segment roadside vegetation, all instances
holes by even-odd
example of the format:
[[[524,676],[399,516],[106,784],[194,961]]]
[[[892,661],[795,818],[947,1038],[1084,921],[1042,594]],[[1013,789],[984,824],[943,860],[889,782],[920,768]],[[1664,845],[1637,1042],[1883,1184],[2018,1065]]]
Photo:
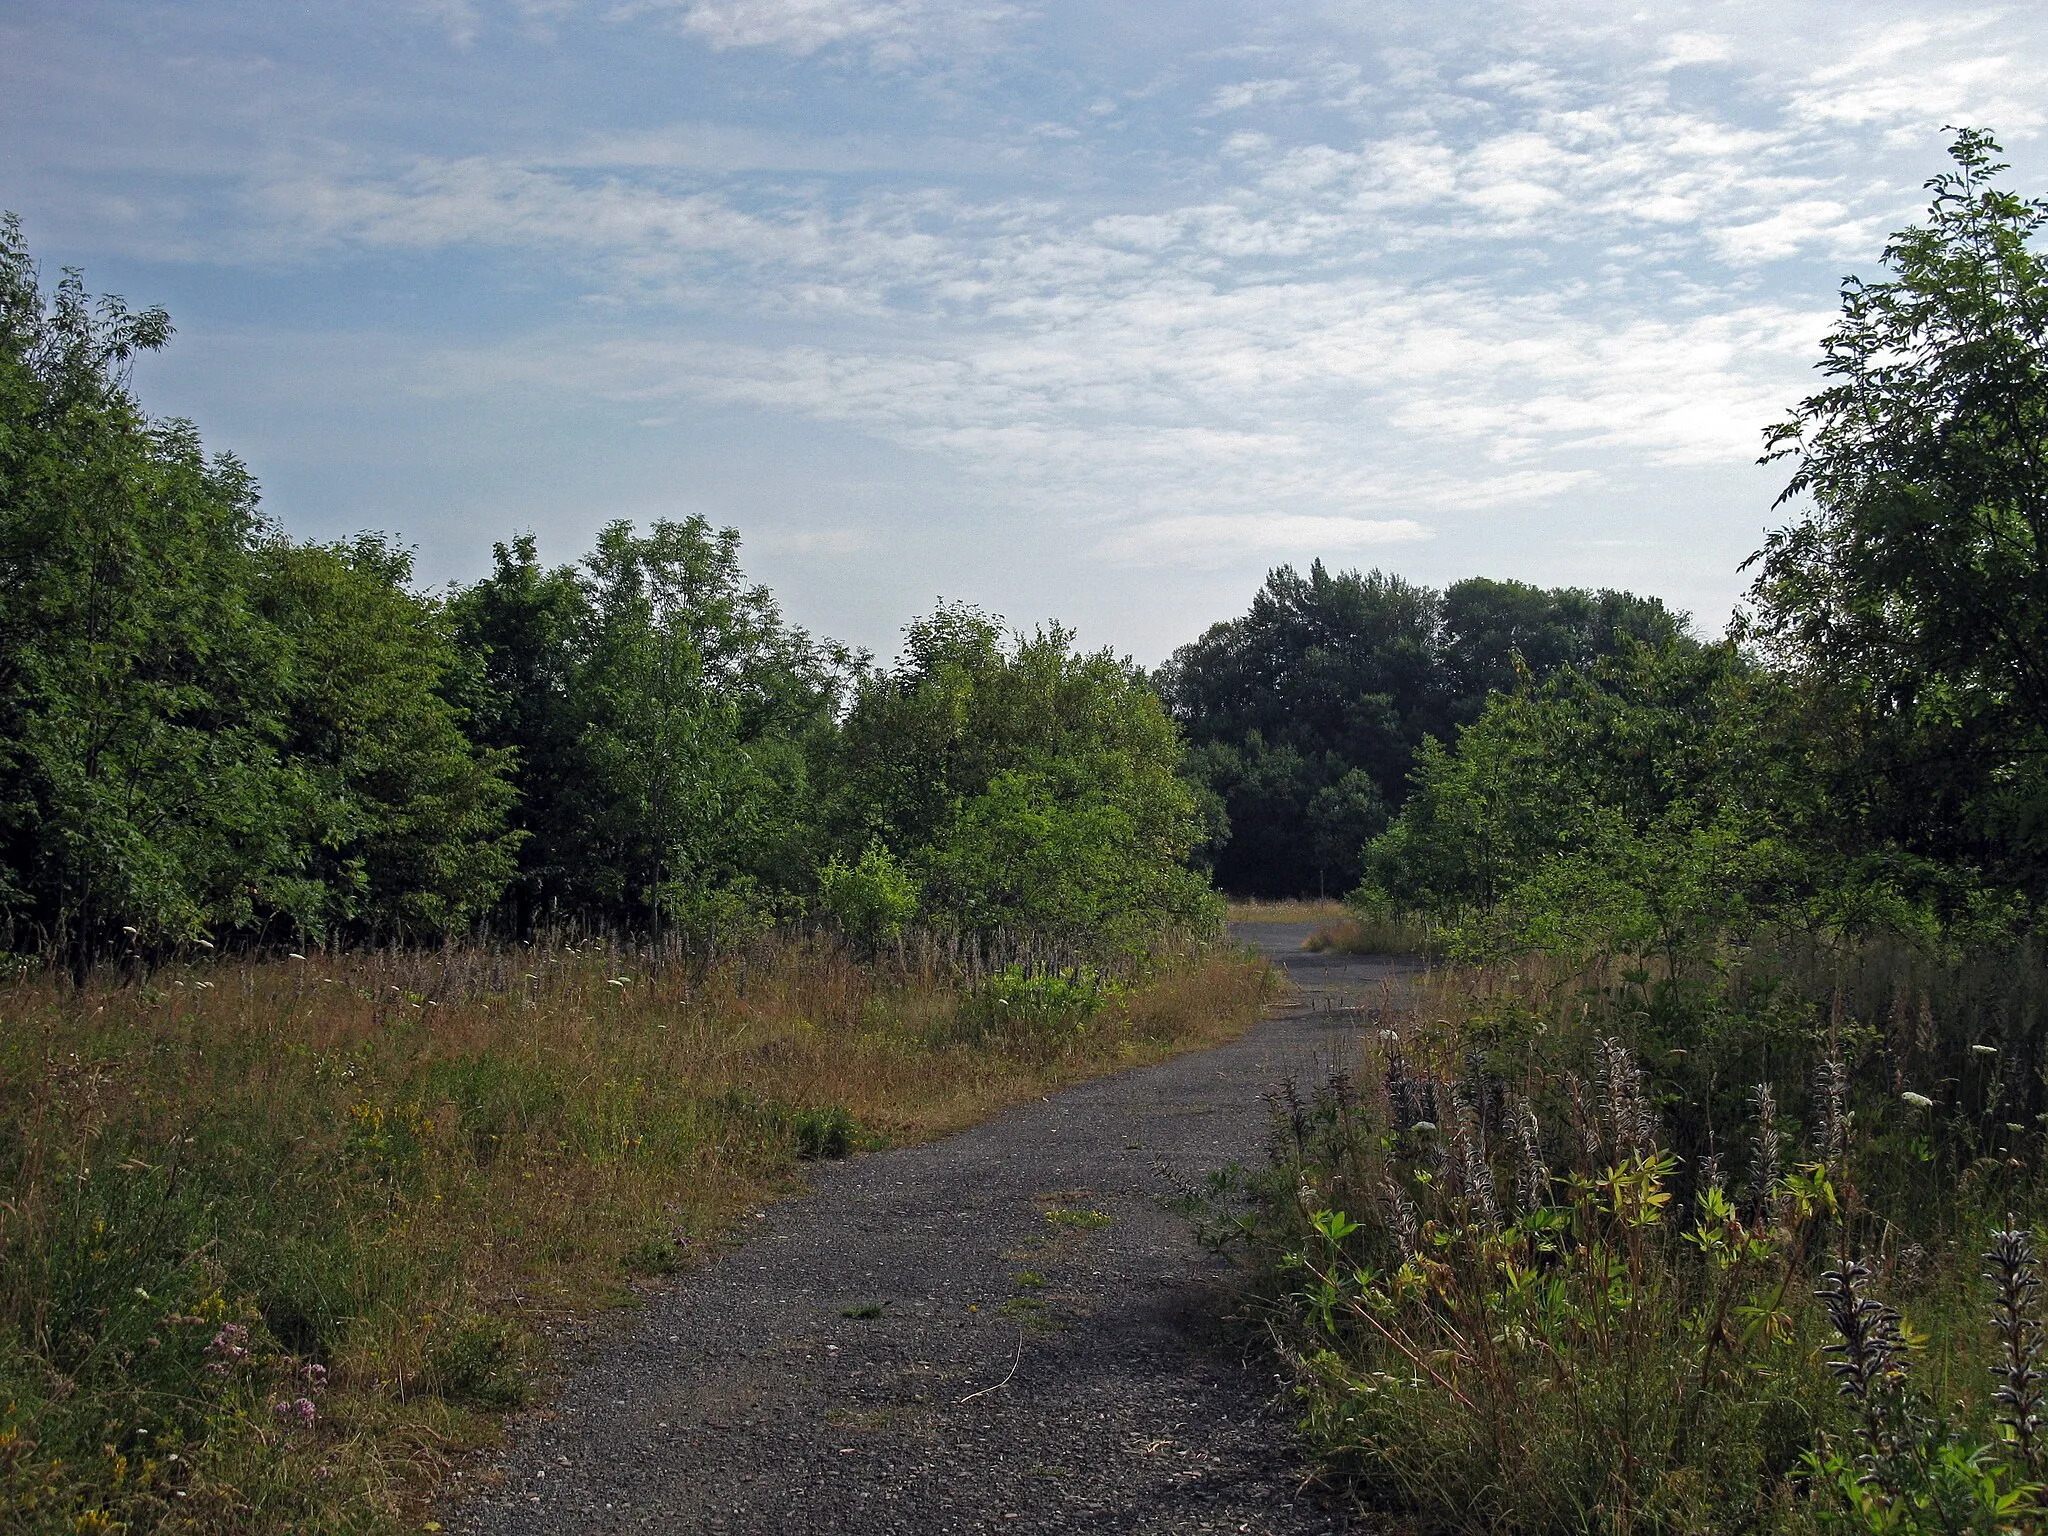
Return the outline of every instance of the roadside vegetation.
[[[707,961],[680,946],[541,938],[531,944],[317,952],[298,958],[168,965],[129,985],[21,975],[0,991],[0,1171],[0,1524],[20,1533],[416,1530],[426,1492],[546,1380],[548,1324],[614,1302],[741,1237],[749,1208],[790,1188],[801,1161],[940,1135],[1069,1081],[1222,1039],[1255,1019],[1269,984],[1263,967],[1196,947],[1063,965],[1023,944],[991,958],[916,933],[878,963],[827,934],[758,939]]]
[[[806,636],[740,568],[738,534],[697,521],[607,527],[581,562],[544,566],[531,537],[508,536],[481,582],[424,591],[397,540],[297,541],[262,512],[251,475],[182,422],[149,417],[130,386],[133,362],[169,341],[169,317],[89,295],[75,272],[46,288],[14,221],[0,221],[0,1528],[33,1534],[389,1530],[417,1524],[423,1492],[546,1376],[548,1324],[607,1303],[717,1247],[750,1206],[788,1188],[799,1161],[943,1133],[1063,1082],[1220,1039],[1257,1016],[1267,972],[1215,947],[1223,903],[1190,859],[1205,830],[1177,728],[1142,670],[1051,625],[1023,634],[962,605],[916,618],[888,664]]]
[[[2003,190],[1989,139],[1961,132],[1924,223],[1893,238],[1883,281],[1850,281],[1822,359],[1825,387],[1767,435],[1768,457],[1789,464],[1793,521],[1755,557],[1751,608],[1721,643],[1645,639],[1492,692],[1458,732],[1419,744],[1404,804],[1361,852],[1356,924],[1425,931],[1447,961],[1379,1017],[1353,1070],[1279,1095],[1270,1165],[1215,1180],[1206,1230],[1247,1253],[1314,1444],[1363,1501],[1416,1531],[2032,1532],[2047,1523],[2040,1258],[2048,1206],[2048,968],[2038,924],[2048,885],[2042,772],[2048,738],[2048,276],[2034,247],[2048,209]]]

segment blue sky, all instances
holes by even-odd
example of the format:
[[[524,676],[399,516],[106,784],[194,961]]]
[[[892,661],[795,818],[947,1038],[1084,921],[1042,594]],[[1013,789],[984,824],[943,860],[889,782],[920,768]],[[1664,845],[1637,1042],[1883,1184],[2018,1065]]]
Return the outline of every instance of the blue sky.
[[[1999,133],[2021,188],[2047,193],[2048,23],[2034,7],[1863,3],[1226,4],[1211,0],[158,0],[0,0],[0,190],[45,266],[84,265],[90,285],[172,308],[179,338],[138,374],[145,400],[250,462],[273,514],[302,537],[389,528],[416,545],[429,581],[481,575],[494,540],[532,529],[550,558],[575,559],[605,520],[699,513],[743,529],[749,565],[801,624],[888,653],[903,622],[941,596],[979,602],[1023,625],[1051,616],[1149,662],[1243,604],[1271,564],[1378,565],[1435,583],[1474,573],[1656,592],[1719,628],[1783,476],[1754,464],[1762,427],[1805,391],[1843,273],[1875,274],[1885,233],[1914,218],[1952,122]]]

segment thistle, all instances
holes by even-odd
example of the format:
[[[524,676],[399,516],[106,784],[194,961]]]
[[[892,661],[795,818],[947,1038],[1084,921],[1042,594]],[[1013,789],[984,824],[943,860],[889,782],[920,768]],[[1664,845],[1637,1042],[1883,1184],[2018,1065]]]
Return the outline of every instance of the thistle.
[[[1580,1170],[1590,1175],[1598,1170],[1603,1160],[1585,1082],[1575,1072],[1566,1072],[1565,1084],[1572,1111],[1571,1117],[1580,1159]]]
[[[1699,1162],[1699,1187],[1704,1191],[1720,1192],[1724,1189],[1725,1181],[1721,1156],[1718,1151],[1707,1153]]]
[[[1782,1161],[1782,1139],[1777,1125],[1774,1090],[1769,1082],[1759,1082],[1754,1091],[1756,1120],[1751,1171],[1750,1215],[1752,1221],[1764,1219],[1771,1213],[1772,1198]]]
[[[1390,1179],[1382,1179],[1382,1191],[1388,1210],[1388,1220],[1404,1259],[1415,1257],[1419,1246],[1419,1218],[1415,1207],[1402,1190]]]
[[[1871,1271],[1862,1262],[1853,1260],[1825,1273],[1818,1294],[1842,1342],[1827,1347],[1829,1369],[1837,1379],[1839,1393],[1855,1402],[1863,1414],[1866,1445],[1874,1458],[1888,1459],[1899,1450],[1903,1429],[1903,1389],[1906,1377],[1905,1344],[1897,1311],[1866,1293]]]
[[[1520,1155],[1517,1169],[1516,1200],[1518,1209],[1525,1212],[1536,1210],[1548,1202],[1550,1187],[1550,1173],[1543,1159],[1540,1140],[1540,1124],[1533,1108],[1525,1101],[1516,1100],[1513,1112],[1513,1122]]]
[[[1602,1066],[1603,1104],[1616,1157],[1645,1156],[1656,1150],[1658,1128],[1648,1100],[1644,1072],[1627,1046],[1616,1038],[1603,1037],[1597,1042]]]
[[[1405,1058],[1398,1044],[1389,1044],[1386,1054],[1385,1083],[1391,1122],[1398,1130],[1407,1130],[1418,1122],[1433,1118],[1423,1113],[1416,1082],[1409,1072]]]
[[[1828,1057],[1815,1069],[1814,1094],[1816,1119],[1814,1130],[1815,1152],[1830,1171],[1840,1170],[1846,1154],[1848,1138],[1848,1073],[1845,1065],[1838,1057]]]
[[[2030,1476],[2039,1477],[2041,1456],[2040,1437],[2044,1374],[2040,1366],[2041,1326],[2036,1317],[2041,1286],[2035,1269],[2031,1233],[2018,1228],[1994,1232],[1985,1275],[1996,1288],[1990,1316],[2000,1344],[2000,1383],[1994,1394],[1999,1420],[2010,1430],[2011,1440]]]
[[[1461,1100],[1457,1106],[1456,1141],[1460,1177],[1475,1214],[1488,1230],[1497,1230],[1500,1225],[1500,1214],[1493,1173],[1486,1154],[1483,1130],[1476,1110],[1468,1100]]]

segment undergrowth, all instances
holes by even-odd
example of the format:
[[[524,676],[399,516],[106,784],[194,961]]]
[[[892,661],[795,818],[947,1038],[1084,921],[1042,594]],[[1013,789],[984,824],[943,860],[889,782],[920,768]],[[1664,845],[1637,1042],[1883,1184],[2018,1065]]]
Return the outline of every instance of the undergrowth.
[[[786,1187],[800,1160],[943,1133],[1063,1081],[1222,1036],[1255,1017],[1269,979],[1248,960],[1198,951],[1157,957],[1114,976],[1020,969],[969,978],[948,964],[860,964],[826,940],[766,942],[712,964],[591,942],[523,948],[309,955],[260,964],[220,961],[86,989],[21,974],[0,991],[0,1526],[22,1533],[372,1531],[415,1525],[435,1481],[546,1379],[541,1333],[549,1319],[628,1298],[636,1282],[674,1272],[717,1246],[734,1215]]]
[[[1436,974],[1375,1021],[1357,1072],[1277,1095],[1267,1164],[1218,1174],[1198,1204],[1209,1240],[1250,1256],[1259,1306],[1294,1374],[1306,1436],[1362,1502],[1422,1532],[1728,1531],[1983,1532],[2041,1528],[2040,1290],[2034,1255],[2041,1200],[2043,961],[2029,950],[1959,956],[1874,940],[1831,950],[1790,943],[1722,957],[1714,969],[1670,975],[1630,962],[1572,971],[1535,963]]]

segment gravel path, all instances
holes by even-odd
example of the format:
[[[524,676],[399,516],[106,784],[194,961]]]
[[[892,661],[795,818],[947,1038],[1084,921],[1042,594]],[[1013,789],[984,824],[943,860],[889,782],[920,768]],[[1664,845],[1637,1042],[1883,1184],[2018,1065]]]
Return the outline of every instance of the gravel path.
[[[464,1479],[485,1484],[448,1519],[474,1536],[606,1531],[771,1533],[1198,1532],[1312,1533],[1345,1530],[1342,1514],[1304,1493],[1269,1362],[1218,1327],[1227,1277],[1160,1201],[1222,1163],[1256,1157],[1266,1124],[1261,1096],[1288,1073],[1306,1080],[1348,1054],[1358,1013],[1399,979],[1393,964],[1301,955],[1306,926],[1260,923],[1237,933],[1288,967],[1297,994],[1238,1043],[1076,1087],[944,1141],[816,1168],[810,1193],[760,1213],[744,1244],[598,1335],[547,1412],[527,1416],[498,1465]]]

